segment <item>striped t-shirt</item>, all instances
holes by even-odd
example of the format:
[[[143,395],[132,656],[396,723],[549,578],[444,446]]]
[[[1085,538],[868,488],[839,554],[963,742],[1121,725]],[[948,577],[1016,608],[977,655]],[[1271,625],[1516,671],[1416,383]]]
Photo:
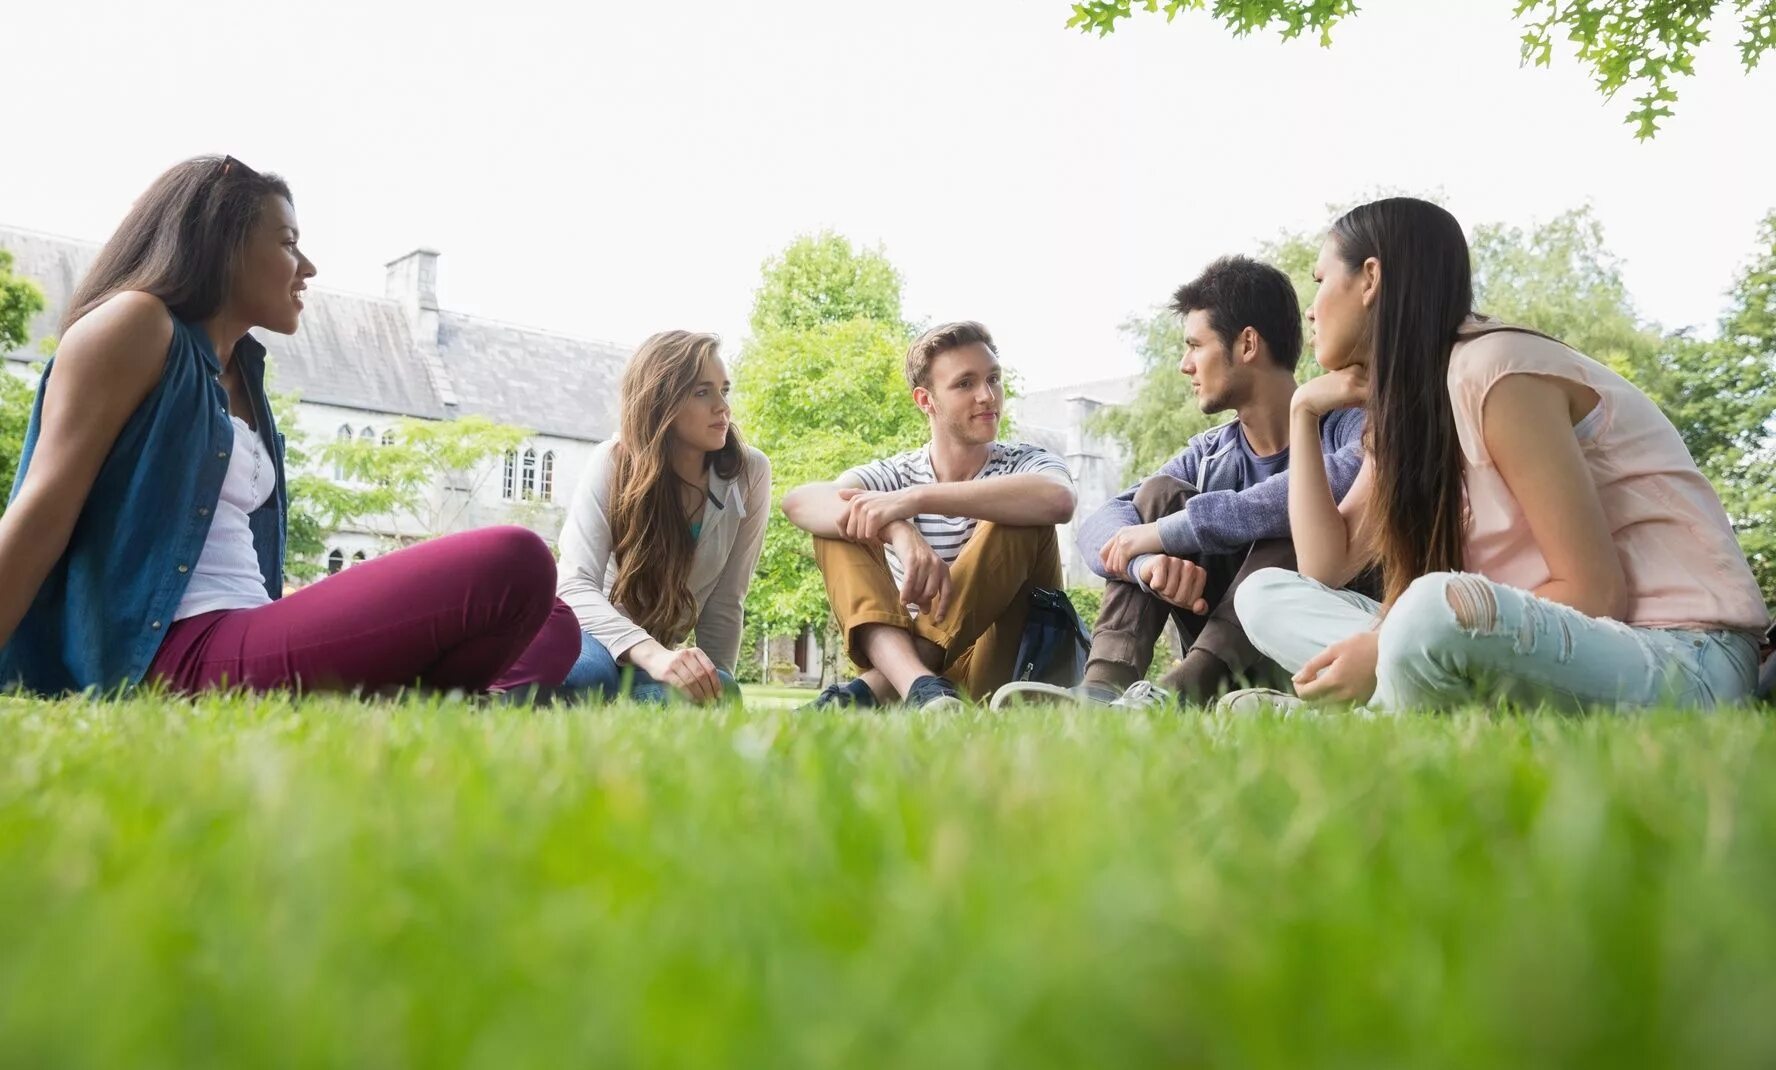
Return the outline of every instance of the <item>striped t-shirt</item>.
[[[870,491],[887,492],[938,482],[928,446],[846,470],[841,479],[854,479]],[[989,444],[989,459],[973,479],[1039,472],[1052,472],[1071,483],[1071,475],[1064,461],[1048,450],[1026,443],[995,442]],[[923,538],[943,561],[953,564],[975,531],[978,521],[972,517],[957,517],[934,514],[916,514],[911,520]],[[897,586],[904,578],[902,565],[890,546],[885,556]]]

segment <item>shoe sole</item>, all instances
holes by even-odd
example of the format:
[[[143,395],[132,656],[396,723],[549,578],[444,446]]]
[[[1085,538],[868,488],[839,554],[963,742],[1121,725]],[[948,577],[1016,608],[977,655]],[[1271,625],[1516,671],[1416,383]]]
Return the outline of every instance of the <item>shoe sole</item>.
[[[1241,689],[1229,693],[1216,702],[1213,708],[1214,712],[1235,715],[1246,715],[1255,714],[1268,710],[1284,714],[1303,708],[1308,704],[1300,698],[1270,689]]]
[[[989,702],[989,709],[996,711],[1013,704],[1045,704],[1076,701],[1077,697],[1070,689],[1051,684],[1034,681],[1014,681],[1003,686],[995,691]],[[1030,702],[1035,697],[1050,701],[1041,703]]]

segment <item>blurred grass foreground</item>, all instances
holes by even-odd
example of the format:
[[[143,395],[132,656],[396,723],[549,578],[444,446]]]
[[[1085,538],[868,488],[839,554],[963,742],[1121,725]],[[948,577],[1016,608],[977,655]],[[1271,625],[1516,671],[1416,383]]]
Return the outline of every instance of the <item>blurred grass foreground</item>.
[[[1346,716],[1228,720],[1193,711],[1132,714],[1060,709],[950,715],[794,713],[783,696],[758,696],[743,709],[518,709],[419,699],[393,703],[236,697],[108,703],[0,701],[0,1061],[9,1066],[1137,1066],[1773,1066],[1776,1052],[1776,739],[1768,717],[1747,713],[1582,719],[1488,713],[1372,720]]]

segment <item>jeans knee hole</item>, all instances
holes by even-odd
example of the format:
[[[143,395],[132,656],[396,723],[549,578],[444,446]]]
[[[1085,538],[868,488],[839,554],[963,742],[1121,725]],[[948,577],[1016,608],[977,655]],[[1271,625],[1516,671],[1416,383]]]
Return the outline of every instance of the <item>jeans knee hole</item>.
[[[1445,589],[1446,599],[1459,627],[1471,635],[1493,632],[1498,627],[1498,609],[1495,595],[1489,583],[1476,577],[1459,576],[1450,580]]]

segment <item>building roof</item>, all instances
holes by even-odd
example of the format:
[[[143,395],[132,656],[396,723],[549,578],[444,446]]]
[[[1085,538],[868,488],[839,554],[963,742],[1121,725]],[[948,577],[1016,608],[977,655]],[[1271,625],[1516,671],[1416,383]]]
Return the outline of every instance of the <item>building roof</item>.
[[[433,376],[429,374],[414,344],[414,336],[405,310],[395,301],[312,288],[296,334],[286,337],[260,331],[255,334],[267,347],[273,371],[273,390],[296,393],[303,401],[438,420],[449,414]],[[522,422],[502,415],[504,422]]]
[[[444,311],[429,316],[418,314],[412,301],[311,287],[298,333],[288,337],[256,331],[269,353],[275,391],[294,393],[303,401],[405,416],[436,419],[456,414],[476,414],[559,437],[592,441],[608,438],[615,430],[615,397],[627,353],[616,345]],[[6,358],[27,363],[41,359],[38,340],[53,335],[79,281],[98,252],[98,244],[0,225],[0,248],[15,254],[14,271],[39,283],[48,299],[47,308],[31,323],[31,342]],[[421,339],[420,334],[435,329],[436,339]]]
[[[460,396],[459,411],[526,426],[547,434],[576,439],[607,438],[616,431],[619,380],[629,355],[614,345],[505,324],[497,321],[442,311],[439,316],[439,342],[443,362]]]

